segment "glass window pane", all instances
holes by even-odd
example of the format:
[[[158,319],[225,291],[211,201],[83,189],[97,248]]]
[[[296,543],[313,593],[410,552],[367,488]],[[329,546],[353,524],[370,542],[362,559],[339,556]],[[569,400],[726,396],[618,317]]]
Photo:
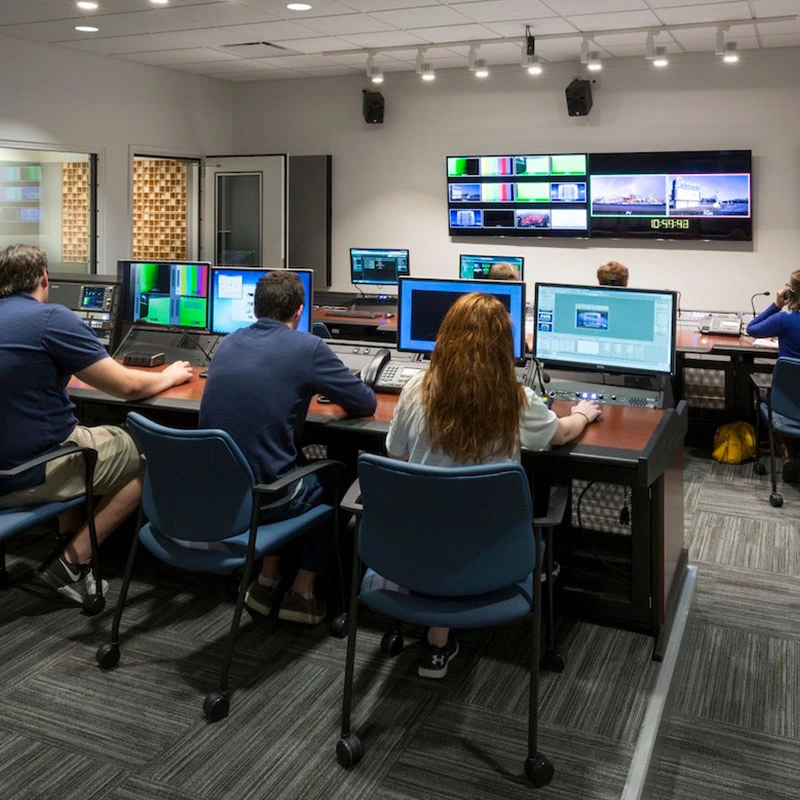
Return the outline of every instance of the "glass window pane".
[[[0,247],[21,243],[39,246],[47,252],[50,272],[96,272],[93,242],[95,159],[89,154],[6,148],[0,148]]]
[[[228,266],[260,266],[261,218],[261,173],[242,173],[230,174],[218,173],[216,191],[216,264]]]

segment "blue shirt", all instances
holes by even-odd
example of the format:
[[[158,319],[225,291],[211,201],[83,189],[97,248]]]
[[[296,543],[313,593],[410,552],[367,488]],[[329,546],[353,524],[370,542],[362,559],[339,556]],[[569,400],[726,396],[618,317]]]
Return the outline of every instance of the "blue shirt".
[[[28,294],[19,293],[0,299],[0,469],[9,469],[54,449],[70,435],[78,421],[65,387],[72,375],[109,356],[94,334],[74,313],[63,306],[43,304]],[[46,469],[42,466],[12,479],[0,479],[0,495],[36,486],[44,482]]]
[[[200,409],[199,426],[203,428],[220,428],[229,433],[240,448],[259,482],[268,483],[295,468],[304,423],[312,395],[322,393],[354,416],[374,415],[376,400],[373,390],[353,375],[325,342],[312,334],[292,330],[285,323],[262,317],[255,324],[227,335],[217,348],[211,363]]]
[[[779,341],[779,356],[800,359],[800,313],[794,312],[782,313],[780,309],[773,303],[759,315],[748,324],[746,331],[748,335],[761,338],[778,337]]]

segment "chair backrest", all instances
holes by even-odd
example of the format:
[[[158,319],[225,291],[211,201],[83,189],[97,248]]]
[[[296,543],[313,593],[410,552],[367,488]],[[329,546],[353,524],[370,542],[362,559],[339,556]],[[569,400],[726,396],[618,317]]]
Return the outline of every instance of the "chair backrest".
[[[331,339],[332,337],[330,330],[324,322],[312,322],[312,333],[317,336],[324,339]]]
[[[773,411],[794,420],[800,421],[800,359],[782,357],[778,359],[774,367],[771,394],[771,402]]]
[[[248,531],[251,522],[253,473],[240,450],[229,434],[221,430],[183,430],[168,428],[151,421],[133,411],[127,418],[128,429],[147,460],[142,499],[142,505],[145,515],[158,532],[173,539],[204,542],[218,541]]]
[[[365,453],[359,459],[359,476],[364,510],[359,531],[358,548],[362,561],[386,579],[414,591],[435,596],[460,596],[488,593],[528,577],[535,565],[535,545],[532,527],[532,506],[528,479],[522,467],[516,463],[450,468],[421,466]]]

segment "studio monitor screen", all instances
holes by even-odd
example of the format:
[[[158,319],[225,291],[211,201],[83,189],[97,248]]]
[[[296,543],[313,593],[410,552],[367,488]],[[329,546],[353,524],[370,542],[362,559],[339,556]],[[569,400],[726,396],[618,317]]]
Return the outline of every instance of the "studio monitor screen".
[[[450,235],[545,237],[588,237],[587,180],[587,154],[565,154],[531,155],[513,155],[451,156],[447,158],[448,225]]]
[[[381,249],[351,248],[350,252],[351,264],[351,280],[353,284],[390,285],[396,285],[399,278],[410,275],[409,251],[405,249]]]
[[[732,151],[708,151],[589,154],[590,225],[592,237],[609,237],[643,239],[667,239],[752,240],[751,152],[746,150]]]

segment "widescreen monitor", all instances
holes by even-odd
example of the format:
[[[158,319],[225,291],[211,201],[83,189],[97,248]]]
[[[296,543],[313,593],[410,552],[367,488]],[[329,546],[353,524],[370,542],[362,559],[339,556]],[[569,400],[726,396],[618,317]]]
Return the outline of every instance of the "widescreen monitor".
[[[208,324],[209,263],[205,262],[170,262],[135,260],[118,261],[118,274],[122,290],[121,317],[124,322],[156,326],[196,329],[206,329]]]
[[[254,309],[254,302],[256,286],[260,278],[272,271],[268,269],[233,267],[214,267],[211,272],[211,332],[217,334],[227,334],[244,327],[252,325],[256,320]],[[301,279],[305,293],[305,301],[297,330],[310,333],[313,298],[313,270],[285,270],[297,274]]]
[[[390,285],[396,285],[399,278],[410,275],[409,262],[409,251],[405,249],[384,249],[350,248],[351,266],[351,280],[353,284]]]
[[[589,154],[590,229],[592,237],[679,239],[752,240],[751,151],[707,151]]]
[[[550,154],[544,155],[462,156],[446,157],[449,235],[463,235],[541,237],[585,237],[589,235],[587,192],[588,178],[586,154]]]
[[[433,350],[440,325],[450,307],[462,295],[477,292],[494,295],[506,306],[511,316],[515,358],[520,359],[524,357],[525,339],[525,284],[521,282],[504,281],[446,280],[427,278],[404,278],[399,281],[397,326],[399,351],[423,353],[429,353]]]
[[[524,279],[524,257],[508,256],[482,256],[461,254],[460,261],[459,278],[464,279],[489,279],[492,266],[496,264],[509,264],[517,269],[520,281]]]
[[[676,294],[671,291],[658,291],[611,287],[593,287],[536,283],[535,356],[549,367],[610,372],[655,375],[674,373],[675,356]]]

